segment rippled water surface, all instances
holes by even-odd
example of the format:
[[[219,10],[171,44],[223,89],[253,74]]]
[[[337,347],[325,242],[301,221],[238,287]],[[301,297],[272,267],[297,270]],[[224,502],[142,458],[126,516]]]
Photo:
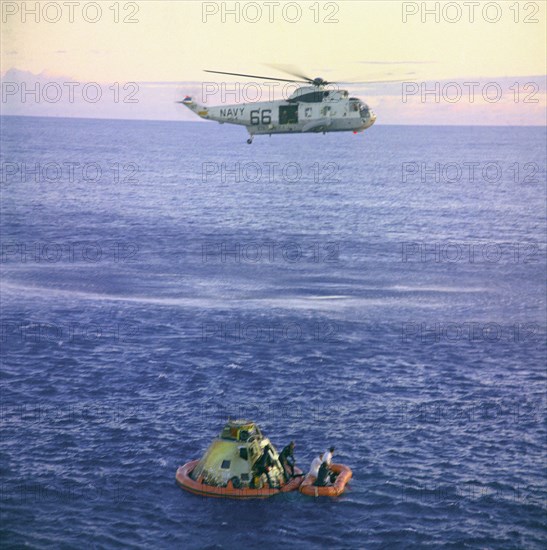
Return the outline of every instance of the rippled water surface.
[[[2,118],[2,526],[3,547],[198,548],[415,548],[544,548],[547,493],[545,479],[545,130],[540,128],[374,127],[362,135],[258,137],[250,147],[242,130],[213,124],[17,118]],[[204,499],[179,490],[173,477],[178,466],[200,456],[228,417],[254,418],[279,449],[294,438],[299,465],[306,469],[314,455],[334,443],[338,460],[353,468],[354,477],[342,498],[316,500],[294,493],[252,503]]]

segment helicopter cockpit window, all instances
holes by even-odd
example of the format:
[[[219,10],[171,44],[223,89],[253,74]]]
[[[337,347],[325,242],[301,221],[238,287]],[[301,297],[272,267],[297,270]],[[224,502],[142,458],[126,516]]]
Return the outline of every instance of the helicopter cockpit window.
[[[351,112],[355,112],[359,111],[359,104],[356,102],[351,101],[349,105],[350,106],[350,110]]]
[[[316,103],[321,102],[323,97],[323,93],[319,92],[308,92],[310,93],[305,93],[301,95],[297,95],[297,96],[291,99],[291,101],[297,101],[307,103]]]
[[[321,109],[321,114],[324,116],[330,116],[331,111],[331,107],[330,106],[326,106]]]

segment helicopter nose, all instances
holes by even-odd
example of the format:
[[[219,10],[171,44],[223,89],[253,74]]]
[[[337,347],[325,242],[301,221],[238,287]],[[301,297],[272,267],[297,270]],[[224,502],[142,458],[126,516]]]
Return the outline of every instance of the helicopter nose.
[[[371,110],[370,110],[368,116],[366,120],[363,120],[364,125],[363,126],[364,129],[369,128],[375,123],[376,119],[377,118],[375,113]]]

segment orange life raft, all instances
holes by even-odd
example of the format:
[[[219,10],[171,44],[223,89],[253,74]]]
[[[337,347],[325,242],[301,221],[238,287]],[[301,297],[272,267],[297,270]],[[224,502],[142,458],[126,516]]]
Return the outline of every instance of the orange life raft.
[[[309,496],[328,496],[335,497],[341,495],[344,491],[347,484],[352,476],[352,470],[347,466],[340,464],[331,464],[330,470],[335,473],[337,477],[333,485],[319,487],[314,485],[316,477],[310,474],[307,475],[300,486],[300,492]]]
[[[190,475],[200,460],[194,460],[178,468],[176,475],[176,481],[180,487],[195,494],[208,497],[245,499],[248,498],[267,498],[280,493],[284,493],[297,490],[303,481],[302,471],[295,467],[295,473],[300,475],[291,479],[279,488],[264,487],[260,489],[248,488],[235,488],[230,480],[224,487],[205,484],[202,479],[195,480],[190,477]]]

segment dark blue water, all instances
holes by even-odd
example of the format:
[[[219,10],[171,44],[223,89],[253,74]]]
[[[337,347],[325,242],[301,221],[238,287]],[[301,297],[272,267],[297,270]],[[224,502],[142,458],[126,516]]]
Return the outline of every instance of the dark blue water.
[[[2,410],[2,547],[79,548],[306,548],[543,548],[546,540],[545,416],[546,303],[545,128],[374,127],[363,135],[257,137],[250,147],[243,130],[214,124],[52,119],[2,118]],[[338,460],[352,467],[355,476],[342,498],[313,500],[294,492],[264,501],[236,502],[199,498],[177,488],[174,477],[177,466],[200,456],[229,416],[255,419],[278,448],[295,439],[299,465],[306,470],[314,455],[334,443]]]

